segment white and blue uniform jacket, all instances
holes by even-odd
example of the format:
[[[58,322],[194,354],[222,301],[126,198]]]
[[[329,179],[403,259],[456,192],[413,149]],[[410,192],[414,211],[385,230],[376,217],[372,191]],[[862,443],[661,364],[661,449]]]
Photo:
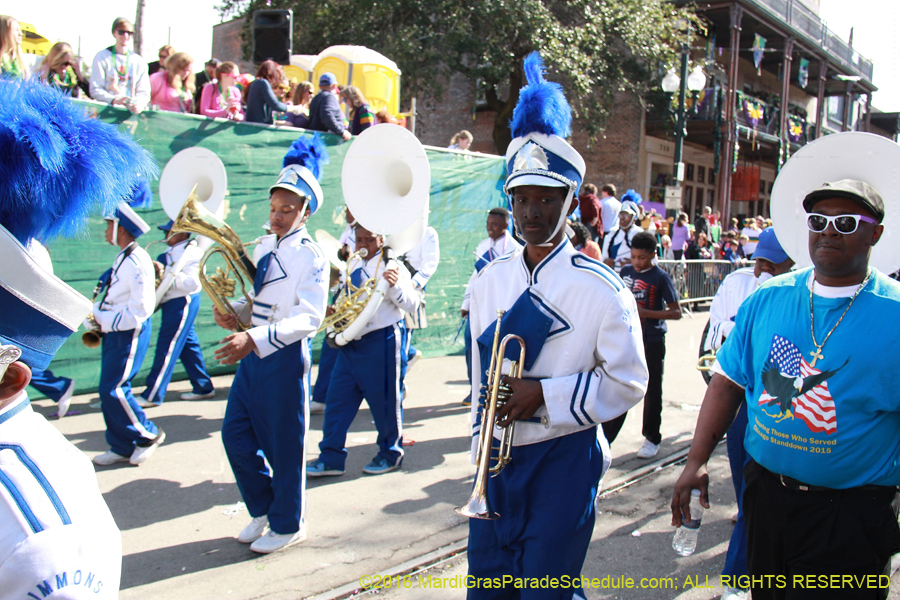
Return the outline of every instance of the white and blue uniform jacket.
[[[618,276],[608,267],[576,251],[568,240],[564,241],[530,272],[525,263],[523,249],[497,259],[480,272],[471,289],[470,314],[473,340],[482,339],[473,345],[472,398],[479,398],[482,381],[482,362],[488,363],[498,309],[507,309],[507,317],[521,312],[517,309],[525,305],[530,313],[509,329],[526,339],[527,358],[523,378],[540,379],[545,403],[530,420],[517,421],[513,441],[515,446],[532,444],[578,432],[619,416],[641,400],[646,390],[648,378],[640,321],[634,297]],[[479,402],[472,402],[473,448],[477,448],[480,423]],[[529,347],[529,339],[538,342]],[[505,325],[500,338],[507,333]],[[495,428],[495,438],[501,431]],[[486,341],[486,350],[480,345]]]
[[[163,297],[161,303],[174,299],[190,296],[199,292],[201,288],[199,277],[199,263],[204,251],[198,247],[196,240],[186,240],[168,248],[164,254],[165,259],[163,263],[166,269],[166,273],[170,272],[184,254],[188,255],[187,261],[179,273],[175,275],[173,282]]]
[[[152,315],[156,305],[155,288],[155,274],[152,261],[146,251],[135,243],[134,249],[126,255],[127,248],[120,251],[113,264],[107,291],[103,289],[94,304],[93,314],[103,333],[115,331],[129,331],[137,328]]]
[[[522,248],[521,244],[513,237],[511,233],[507,230],[501,238],[494,240],[489,237],[478,244],[475,251],[476,258],[475,263],[475,269],[467,284],[461,310],[469,311],[469,307],[471,288],[472,284],[482,269],[495,259],[504,256]]]
[[[376,276],[380,279],[385,271],[389,269],[398,270],[398,282],[386,292],[384,300],[367,324],[362,328],[355,340],[361,339],[366,334],[395,324],[404,318],[404,314],[415,312],[419,307],[421,299],[413,284],[408,270],[392,259],[385,264],[380,252],[367,260],[358,258],[352,259],[348,269],[351,275],[351,281],[357,287],[369,279]],[[340,283],[344,284],[344,274]]]
[[[26,395],[23,391],[6,407],[0,411],[0,598],[113,599],[118,597],[122,556],[121,535],[99,490],[91,462],[40,415],[33,411]]]
[[[603,240],[602,257],[605,260],[613,260],[615,264],[615,271],[618,273],[624,265],[630,264],[631,252],[631,243],[636,234],[645,231],[635,223],[625,232],[618,226],[605,235]]]
[[[248,331],[256,346],[255,352],[264,359],[278,350],[315,334],[322,320],[325,311],[328,289],[329,263],[319,247],[309,236],[305,225],[278,240],[275,235],[265,236],[254,251],[258,272],[252,295],[251,327]],[[231,304],[240,315],[246,301],[242,300]]]
[[[739,307],[747,297],[757,289],[759,283],[755,275],[753,267],[746,267],[737,270],[725,277],[717,291],[710,308],[709,328],[703,346],[704,351],[718,350],[735,325],[735,320]]]
[[[430,279],[436,271],[440,258],[438,234],[434,228],[429,226],[426,229],[422,240],[406,254],[407,261],[412,268],[416,270],[412,277],[412,283],[418,290],[423,290]]]

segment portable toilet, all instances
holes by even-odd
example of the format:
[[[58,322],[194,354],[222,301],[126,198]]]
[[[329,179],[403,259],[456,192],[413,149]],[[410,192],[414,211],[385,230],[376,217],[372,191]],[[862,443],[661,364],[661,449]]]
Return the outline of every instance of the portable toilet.
[[[49,51],[53,45],[52,41],[37,33],[33,25],[22,22],[18,22],[22,31],[23,37],[21,46],[24,53],[45,56]]]
[[[290,59],[290,64],[283,68],[285,74],[293,83],[297,83],[301,81],[312,81],[312,73],[318,58],[316,55],[292,55]]]
[[[395,115],[400,112],[400,70],[395,63],[378,52],[362,46],[340,45],[327,48],[319,54],[313,70],[313,81],[315,85],[322,73],[332,72],[340,85],[356,85],[368,100],[374,113],[386,107],[390,114]]]

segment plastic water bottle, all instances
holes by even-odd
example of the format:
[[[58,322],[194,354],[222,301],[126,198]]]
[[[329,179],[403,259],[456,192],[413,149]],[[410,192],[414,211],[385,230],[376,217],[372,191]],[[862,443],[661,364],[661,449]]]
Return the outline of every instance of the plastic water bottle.
[[[681,556],[689,556],[695,552],[704,509],[700,502],[700,490],[694,488],[691,493],[691,499],[689,505],[691,520],[684,520],[682,526],[677,529],[672,544],[673,549]]]

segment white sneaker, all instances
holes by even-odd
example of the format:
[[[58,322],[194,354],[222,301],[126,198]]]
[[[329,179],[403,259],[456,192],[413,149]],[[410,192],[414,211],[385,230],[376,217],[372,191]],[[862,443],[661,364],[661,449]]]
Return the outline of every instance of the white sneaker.
[[[135,398],[138,405],[144,408],[154,408],[160,406],[154,402],[144,399],[141,395]]]
[[[310,401],[310,414],[324,414],[326,406],[324,402]]]
[[[239,542],[248,544],[257,540],[263,536],[268,526],[268,520],[266,515],[264,515],[259,517],[253,518],[251,522],[238,534],[237,539]]]
[[[721,596],[721,600],[747,600],[750,598],[749,594],[749,590],[745,590],[734,588],[728,586],[724,586],[723,592]]]
[[[166,435],[163,430],[159,429],[157,437],[153,440],[151,444],[147,446],[136,446],[129,460],[130,463],[134,465],[139,465],[146,461],[155,451],[160,444],[164,442]]]
[[[258,553],[265,554],[271,553],[305,541],[307,537],[304,526],[298,532],[291,534],[278,534],[270,529],[266,534],[255,541],[250,545],[250,550]]]
[[[215,391],[201,394],[190,392],[183,393],[180,397],[182,400],[189,401],[211,399],[215,397]]]
[[[659,444],[654,444],[648,440],[645,440],[644,444],[639,450],[636,455],[638,458],[647,459],[655,457],[658,453],[660,446]]]
[[[130,458],[116,453],[110,450],[99,455],[95,456],[92,460],[95,465],[106,466],[121,462],[127,462]]]
[[[58,402],[58,408],[57,417],[62,418],[66,415],[69,409],[75,386],[75,380],[71,380],[63,395]]]
[[[412,369],[415,363],[421,358],[422,354],[421,350],[416,349],[415,353],[412,358],[409,359],[407,365],[407,372]]]

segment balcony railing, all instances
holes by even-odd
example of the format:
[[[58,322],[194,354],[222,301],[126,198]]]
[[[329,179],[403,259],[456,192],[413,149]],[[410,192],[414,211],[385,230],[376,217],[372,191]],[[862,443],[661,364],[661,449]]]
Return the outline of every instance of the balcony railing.
[[[873,63],[856,52],[844,41],[827,28],[817,15],[798,0],[744,0],[749,3],[766,9],[779,17],[786,23],[798,30],[848,67],[855,70],[868,81],[872,82],[873,70]]]
[[[736,100],[736,123],[750,130],[776,137],[780,137],[780,106],[768,103],[758,98],[738,92]],[[809,125],[805,119],[796,115],[788,114],[788,125],[787,138],[790,142],[802,145],[808,142]]]
[[[736,96],[735,117],[737,125],[750,131],[776,138],[780,136],[780,105],[771,103],[754,96],[738,92]],[[721,91],[716,87],[701,90],[698,98],[697,113],[691,111],[692,101],[689,96],[686,103],[688,121],[717,121],[717,112],[719,105],[715,96]],[[805,118],[791,114],[788,118],[788,127],[787,138],[793,143],[802,145],[807,143],[810,127]],[[674,128],[675,101],[674,96],[668,109],[663,101],[655,103],[656,108],[647,114],[650,121],[666,121]]]

